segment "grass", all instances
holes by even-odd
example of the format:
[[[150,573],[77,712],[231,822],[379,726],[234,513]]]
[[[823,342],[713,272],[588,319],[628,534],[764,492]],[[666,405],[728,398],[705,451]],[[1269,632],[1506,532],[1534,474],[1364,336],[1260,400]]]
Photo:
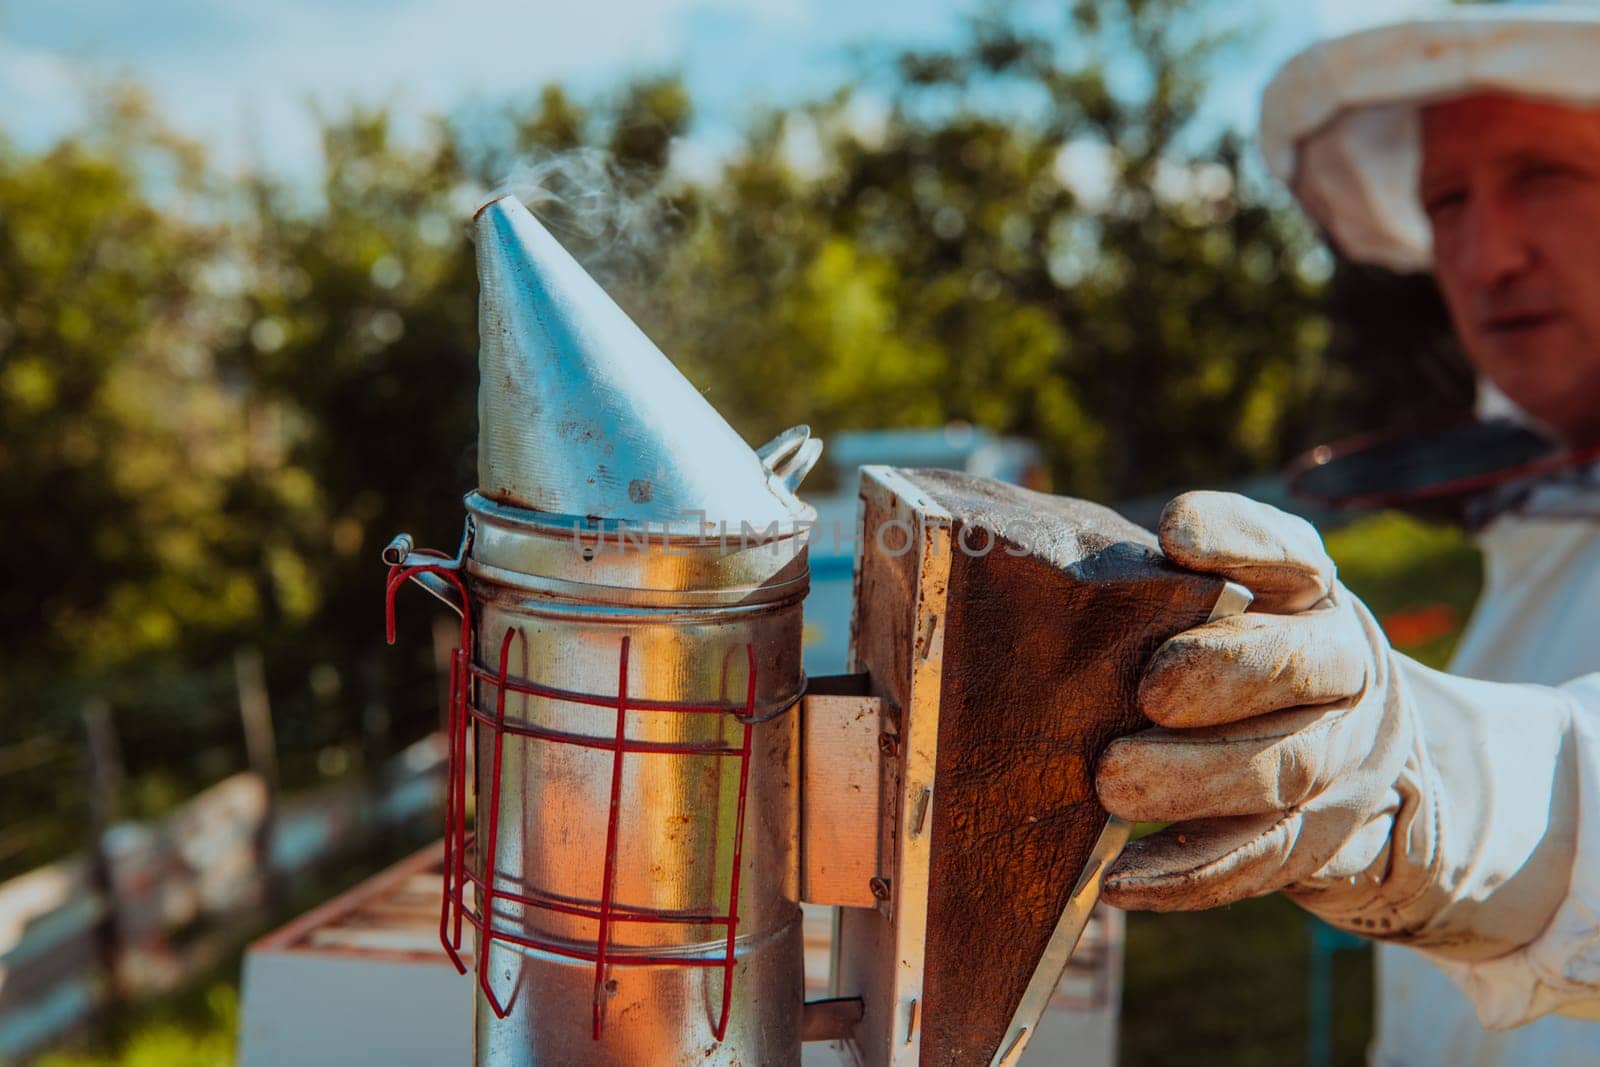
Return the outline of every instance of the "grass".
[[[1306,914],[1282,896],[1274,895],[1203,913],[1179,914],[1133,913],[1128,918],[1119,1062],[1126,1065],[1210,1064],[1250,1067],[1307,1062],[1310,929]],[[1372,977],[1370,948],[1334,954],[1331,1064],[1362,1064],[1372,1024]]]
[[[48,1053],[37,1062],[37,1067],[218,1067],[234,1063],[238,1018],[237,966],[232,967],[227,977],[210,981],[162,1003],[129,1010],[134,1013],[124,1033],[91,1043],[101,1047]]]

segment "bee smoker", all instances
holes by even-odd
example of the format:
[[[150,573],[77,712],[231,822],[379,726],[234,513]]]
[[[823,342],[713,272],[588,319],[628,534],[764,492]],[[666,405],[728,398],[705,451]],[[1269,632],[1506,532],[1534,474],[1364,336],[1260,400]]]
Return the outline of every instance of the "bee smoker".
[[[822,449],[802,426],[754,453],[521,204],[507,197],[482,207],[475,221],[480,287],[479,490],[466,496],[466,535],[455,559],[417,551],[403,534],[387,550],[391,636],[394,593],[409,578],[436,594],[461,616],[461,644],[454,657],[442,942],[462,970],[464,926],[476,933],[476,1062],[495,1065],[670,1062],[779,1064],[798,1061],[802,982],[797,875],[801,602],[809,588],[804,535],[813,513],[793,492]],[[475,832],[466,832],[468,745],[475,769]]]
[[[864,468],[859,498],[850,675],[805,682],[800,663],[811,510],[794,493],[822,449],[800,426],[753,451],[524,208],[508,197],[482,207],[475,222],[480,288],[479,489],[466,497],[466,534],[453,559],[397,537],[386,550],[389,639],[398,589],[417,582],[460,615],[460,643],[452,658],[441,940],[458,969],[475,973],[475,1055],[478,1065],[670,1064],[799,1065],[803,1041],[831,1041],[837,1055],[869,1067],[1020,1063],[1128,829],[1100,809],[1092,785],[1093,762],[1112,737],[1147,726],[1133,699],[1142,663],[1167,636],[1248,603],[1245,591],[1167,564],[1150,535],[1103,508],[950,472]],[[804,1004],[800,901],[836,907],[828,1000]],[[468,777],[476,810],[468,833]]]

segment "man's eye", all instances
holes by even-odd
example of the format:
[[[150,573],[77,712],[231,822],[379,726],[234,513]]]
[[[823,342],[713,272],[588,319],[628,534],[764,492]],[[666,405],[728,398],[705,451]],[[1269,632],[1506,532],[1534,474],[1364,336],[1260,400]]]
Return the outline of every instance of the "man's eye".
[[[1425,195],[1423,203],[1426,213],[1430,216],[1435,217],[1465,205],[1467,197],[1465,190],[1459,189],[1446,189],[1432,192]]]
[[[1537,164],[1525,168],[1518,176],[1523,185],[1546,185],[1565,181],[1581,176],[1572,168],[1557,164]]]

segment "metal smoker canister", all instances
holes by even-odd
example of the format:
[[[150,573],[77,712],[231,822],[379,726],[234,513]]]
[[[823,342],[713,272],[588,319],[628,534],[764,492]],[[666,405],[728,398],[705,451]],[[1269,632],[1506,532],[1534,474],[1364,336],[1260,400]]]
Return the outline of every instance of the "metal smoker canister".
[[[792,492],[821,450],[799,427],[754,453],[518,202],[502,198],[481,209],[476,224],[480,287],[480,491],[467,496],[468,537],[455,561],[413,551],[404,536],[390,547],[390,595],[408,577],[463,607],[463,648],[456,657],[443,942],[460,963],[463,926],[475,929],[477,1064],[799,1063],[803,971],[797,877],[799,753],[795,705],[801,690],[801,605],[808,583],[804,532],[814,514]],[[467,746],[475,768],[475,829],[465,833]]]

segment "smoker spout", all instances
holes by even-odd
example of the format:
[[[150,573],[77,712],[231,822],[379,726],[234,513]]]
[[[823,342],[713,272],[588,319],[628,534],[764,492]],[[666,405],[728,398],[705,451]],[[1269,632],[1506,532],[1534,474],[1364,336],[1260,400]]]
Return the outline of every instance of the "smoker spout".
[[[794,495],[792,482],[773,473],[644,333],[518,200],[505,196],[481,208],[475,221],[480,297],[479,491],[494,502],[566,517],[608,520],[660,529],[661,523],[697,534],[703,524],[786,524],[810,518],[811,510]]]

